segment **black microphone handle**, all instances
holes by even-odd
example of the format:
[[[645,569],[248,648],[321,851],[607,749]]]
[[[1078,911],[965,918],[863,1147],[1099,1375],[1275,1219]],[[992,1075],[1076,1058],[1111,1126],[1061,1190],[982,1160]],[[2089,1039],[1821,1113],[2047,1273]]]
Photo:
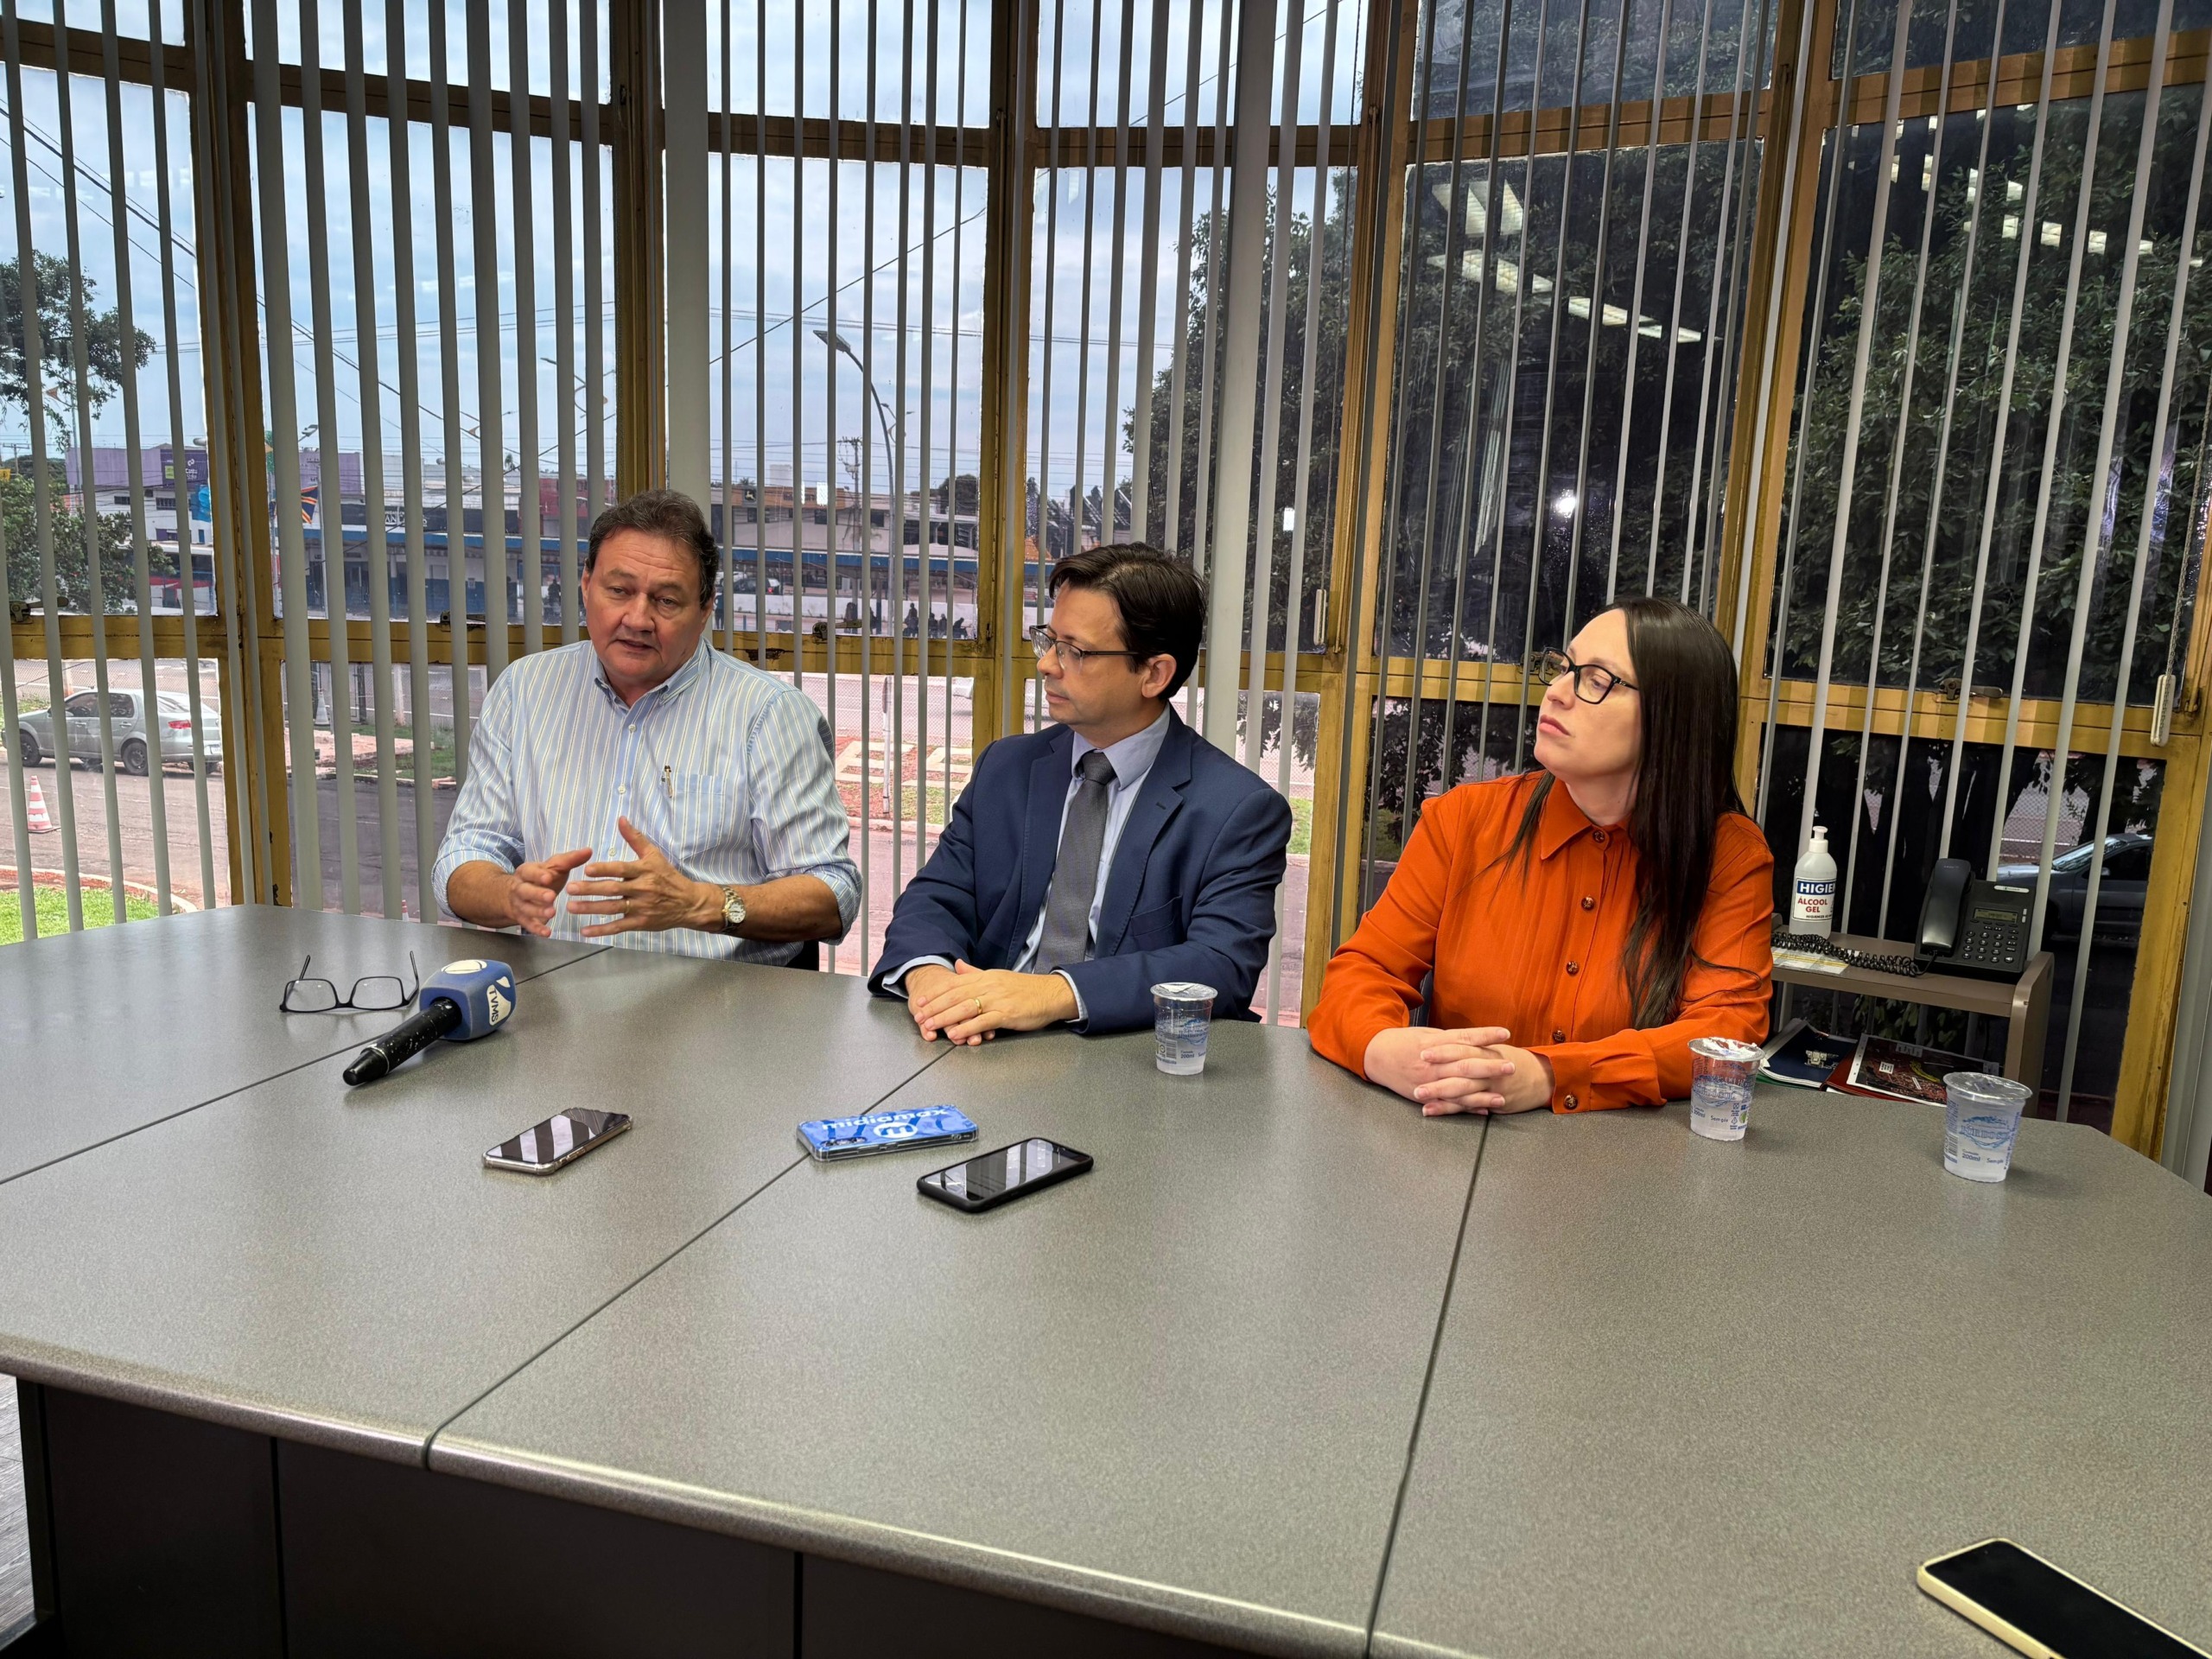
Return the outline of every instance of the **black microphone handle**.
[[[346,1084],[354,1085],[380,1078],[438,1039],[455,1030],[463,1023],[464,1012],[459,1003],[442,996],[363,1049],[354,1063],[342,1075]]]

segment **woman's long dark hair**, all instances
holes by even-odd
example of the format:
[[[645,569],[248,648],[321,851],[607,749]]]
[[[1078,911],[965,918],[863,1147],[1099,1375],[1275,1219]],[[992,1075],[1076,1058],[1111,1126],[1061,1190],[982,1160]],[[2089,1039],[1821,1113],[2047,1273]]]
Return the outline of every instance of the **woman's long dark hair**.
[[[1739,719],[1737,666],[1723,638],[1706,618],[1672,600],[1643,596],[1617,604],[1626,625],[1631,674],[1640,698],[1641,753],[1628,828],[1638,856],[1637,910],[1624,948],[1634,1027],[1659,1027],[1673,1018],[1694,953],[1692,941],[1708,889],[1719,821],[1726,813],[1745,810],[1732,775]],[[1528,855],[1555,779],[1546,773],[1535,790],[1503,861]]]

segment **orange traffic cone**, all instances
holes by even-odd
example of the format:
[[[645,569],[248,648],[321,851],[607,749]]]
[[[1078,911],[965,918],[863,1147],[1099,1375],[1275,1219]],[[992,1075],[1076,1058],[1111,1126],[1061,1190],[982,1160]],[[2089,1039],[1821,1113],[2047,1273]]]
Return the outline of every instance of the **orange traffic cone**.
[[[38,779],[35,776],[25,779],[29,791],[27,827],[29,833],[54,833],[57,828],[49,815]]]

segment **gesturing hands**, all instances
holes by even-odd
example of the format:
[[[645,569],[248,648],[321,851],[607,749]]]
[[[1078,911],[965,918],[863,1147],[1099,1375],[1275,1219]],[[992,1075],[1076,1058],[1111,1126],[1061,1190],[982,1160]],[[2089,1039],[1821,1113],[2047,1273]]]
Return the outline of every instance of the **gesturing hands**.
[[[1363,1066],[1369,1078],[1421,1105],[1424,1116],[1523,1111],[1549,1103],[1554,1082],[1549,1065],[1541,1057],[1508,1044],[1509,1030],[1498,1027],[1437,1029],[1407,1027],[1379,1033],[1368,1047]]]
[[[951,969],[927,963],[908,972],[903,983],[910,1010],[924,1039],[934,1040],[940,1033],[953,1042],[976,1046],[1001,1031],[1029,1031],[1077,1016],[1078,1009],[1072,988],[1060,975],[980,969],[962,960]]]
[[[639,857],[633,861],[605,861],[588,864],[571,889],[570,913],[607,917],[612,919],[580,929],[582,938],[601,938],[633,931],[663,931],[683,926],[710,931],[721,925],[722,895],[720,889],[685,876],[626,817],[617,819],[620,831]],[[576,860],[589,856],[588,853],[562,855]]]
[[[572,871],[591,856],[589,849],[582,849],[555,855],[547,859],[523,863],[512,872],[505,893],[508,923],[537,937],[549,937],[558,899]]]

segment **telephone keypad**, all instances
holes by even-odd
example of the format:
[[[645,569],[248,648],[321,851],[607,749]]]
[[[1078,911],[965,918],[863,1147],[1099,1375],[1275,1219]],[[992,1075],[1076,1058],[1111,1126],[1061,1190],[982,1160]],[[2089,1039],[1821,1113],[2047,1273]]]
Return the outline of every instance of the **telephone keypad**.
[[[2014,925],[1976,922],[1965,928],[1955,958],[1963,961],[1993,967],[2014,963],[2024,953],[2026,940],[2024,931]]]

